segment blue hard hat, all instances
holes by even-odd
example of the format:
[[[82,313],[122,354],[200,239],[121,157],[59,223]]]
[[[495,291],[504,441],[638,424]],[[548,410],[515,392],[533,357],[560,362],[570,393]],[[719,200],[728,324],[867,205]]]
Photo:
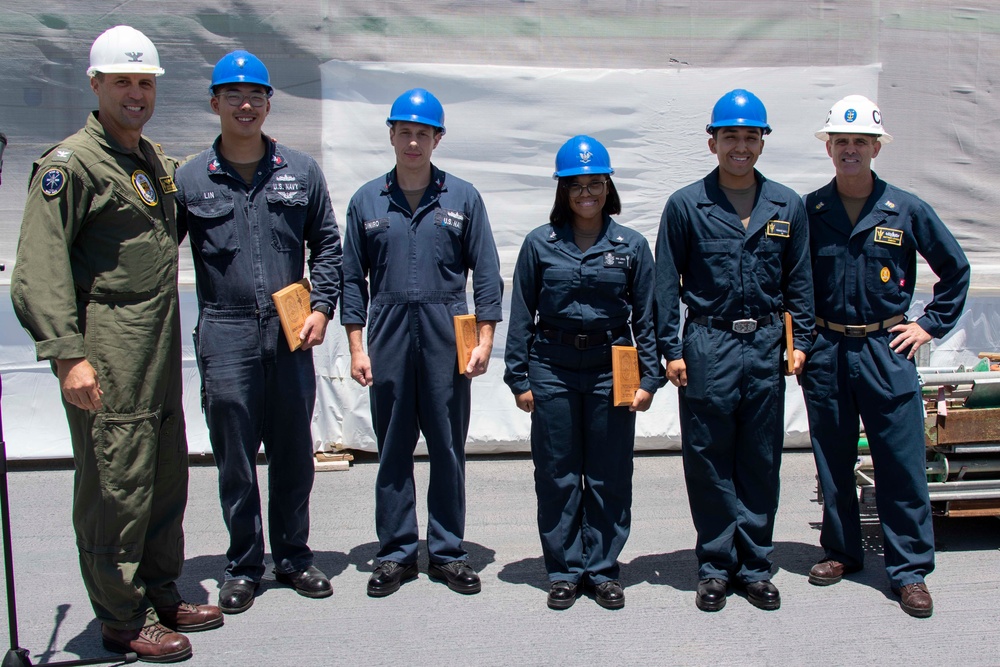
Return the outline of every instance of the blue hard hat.
[[[715,105],[712,112],[711,123],[706,126],[706,131],[710,133],[717,128],[742,126],[761,128],[764,135],[769,134],[771,129],[767,122],[767,113],[764,105],[758,97],[748,90],[742,89],[735,89],[722,96]]]
[[[223,84],[238,83],[258,84],[266,87],[269,98],[274,92],[269,80],[269,72],[261,60],[252,54],[244,50],[236,50],[222,57],[214,67],[210,87],[210,91],[214,94],[216,87]]]
[[[391,108],[389,116],[386,120],[386,124],[391,127],[394,122],[400,121],[424,124],[437,128],[443,133],[445,132],[444,123],[445,119],[443,107],[436,97],[426,89],[416,88],[405,92],[396,99]]]
[[[609,154],[605,147],[597,140],[589,136],[579,135],[570,139],[562,145],[556,155],[554,179],[585,174],[613,174],[615,170],[611,167]]]

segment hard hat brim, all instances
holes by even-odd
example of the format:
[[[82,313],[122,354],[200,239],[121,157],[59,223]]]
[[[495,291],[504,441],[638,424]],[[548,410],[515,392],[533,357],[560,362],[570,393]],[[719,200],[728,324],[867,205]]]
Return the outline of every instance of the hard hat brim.
[[[584,166],[582,167],[574,167],[554,172],[553,177],[554,181],[560,178],[589,174],[614,174],[614,168],[604,167],[596,167]]]
[[[100,66],[93,66],[88,68],[87,75],[92,78],[96,73],[112,74],[124,73],[127,74],[151,74],[155,76],[161,76],[166,72],[163,68],[156,66],[131,63],[129,64],[124,64]]]
[[[876,137],[880,143],[885,144],[892,142],[893,136],[885,132],[880,133],[868,132],[859,132],[856,127],[842,126],[834,126],[825,128],[819,131],[815,132],[815,136],[823,142],[830,140],[830,134],[858,134]]]
[[[426,125],[432,127],[445,133],[445,128],[433,120],[424,116],[414,115],[396,115],[390,116],[386,119],[386,125],[390,127],[396,122],[409,122]]]
[[[768,124],[763,122],[740,118],[733,118],[711,123],[706,126],[706,132],[711,133],[715,130],[731,127],[753,127],[761,129],[763,134],[769,134],[773,131]]]
[[[221,86],[231,84],[241,84],[258,85],[266,88],[268,98],[273,96],[274,90],[270,84],[253,77],[232,77],[225,80],[221,80],[210,84],[209,91],[214,95],[216,94],[215,89]]]

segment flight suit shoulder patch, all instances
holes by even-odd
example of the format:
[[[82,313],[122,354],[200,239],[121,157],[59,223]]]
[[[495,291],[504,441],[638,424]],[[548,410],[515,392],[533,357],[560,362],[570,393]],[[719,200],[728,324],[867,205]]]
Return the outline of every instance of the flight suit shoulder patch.
[[[56,167],[52,167],[43,173],[39,181],[41,192],[47,196],[52,197],[60,193],[65,186],[67,178],[65,172],[60,168]]]

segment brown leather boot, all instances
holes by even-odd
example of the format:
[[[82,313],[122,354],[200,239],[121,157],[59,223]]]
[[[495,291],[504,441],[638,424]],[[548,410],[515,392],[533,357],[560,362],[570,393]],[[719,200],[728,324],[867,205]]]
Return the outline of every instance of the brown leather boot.
[[[176,662],[189,658],[193,653],[188,639],[182,635],[174,632],[161,624],[157,623],[140,629],[128,630],[118,630],[102,624],[102,637],[104,648],[111,652],[124,654],[134,651],[143,662],[163,663]]]
[[[814,585],[821,586],[826,586],[835,584],[841,581],[842,577],[847,574],[859,571],[860,567],[849,567],[838,561],[831,559],[825,559],[812,567],[809,573],[808,582]]]
[[[922,582],[906,585],[893,591],[901,598],[900,607],[908,614],[917,618],[926,618],[931,616],[933,612],[933,604],[931,596],[925,584]]]
[[[161,623],[165,626],[177,632],[189,633],[213,629],[223,625],[224,619],[219,607],[211,605],[197,605],[183,601],[171,607],[157,607],[156,611]]]

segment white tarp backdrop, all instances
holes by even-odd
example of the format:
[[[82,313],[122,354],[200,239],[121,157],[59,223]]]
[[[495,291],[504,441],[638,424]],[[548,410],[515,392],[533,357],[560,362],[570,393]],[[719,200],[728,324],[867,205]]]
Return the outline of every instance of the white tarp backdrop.
[[[276,91],[265,132],[316,157],[324,168],[339,217],[356,188],[392,167],[385,117],[392,100],[407,87],[423,86],[435,92],[445,105],[448,132],[434,155],[436,165],[474,183],[485,196],[507,283],[524,233],[546,221],[554,191],[551,175],[555,150],[574,133],[593,133],[610,149],[624,210],[617,220],[641,230],[652,244],[665,198],[715,166],[703,133],[713,102],[730,88],[747,87],[764,99],[773,129],[758,167],[764,174],[801,192],[817,188],[833,175],[822,144],[813,137],[832,102],[851,92],[876,98],[894,141],[875,164],[880,175],[930,201],[953,230],[973,261],[974,296],[958,330],[935,345],[932,363],[943,366],[972,361],[977,351],[1000,348],[996,287],[1000,266],[1000,243],[992,217],[1000,204],[1000,106],[993,91],[1000,53],[1000,12],[991,1],[824,0],[818,3],[727,0],[661,3],[601,0],[516,2],[406,2],[305,0],[291,10],[260,0],[218,3],[133,1],[129,3],[6,0],[0,8],[0,127],[9,137],[0,196],[0,285],[9,283],[31,161],[48,146],[80,128],[94,103],[85,75],[90,42],[105,28],[124,22],[141,29],[156,43],[167,74],[159,79],[157,109],[146,133],[180,157],[202,150],[218,133],[218,120],[208,109],[208,82],[214,61],[233,48],[248,48],[268,64]],[[6,293],[0,301],[0,370],[4,384],[4,432],[11,458],[68,456],[70,448],[55,380],[15,320]],[[319,389],[314,431],[317,446],[374,449],[366,392],[351,381],[343,329],[332,325],[327,343],[315,352]],[[470,452],[527,450],[528,416],[519,412],[501,379],[505,324],[500,325],[489,374],[474,381]],[[668,385],[638,422],[638,448],[678,447],[676,391]],[[185,403],[191,452],[209,451],[190,339],[185,341]],[[807,444],[805,416],[797,386],[790,382],[786,410],[787,444]],[[184,329],[192,329],[196,311],[189,249],[181,250]],[[926,300],[932,277],[924,270],[918,284]]]

